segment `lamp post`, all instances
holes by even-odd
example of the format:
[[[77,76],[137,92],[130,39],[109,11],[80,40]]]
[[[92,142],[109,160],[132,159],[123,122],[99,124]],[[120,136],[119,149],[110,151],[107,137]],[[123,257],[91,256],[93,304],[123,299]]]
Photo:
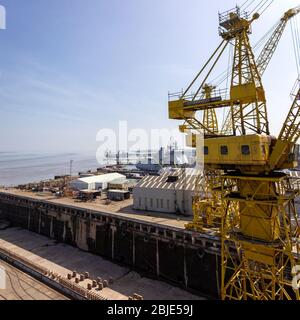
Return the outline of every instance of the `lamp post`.
[[[73,160],[70,160],[70,179],[72,179],[72,170],[73,164]]]

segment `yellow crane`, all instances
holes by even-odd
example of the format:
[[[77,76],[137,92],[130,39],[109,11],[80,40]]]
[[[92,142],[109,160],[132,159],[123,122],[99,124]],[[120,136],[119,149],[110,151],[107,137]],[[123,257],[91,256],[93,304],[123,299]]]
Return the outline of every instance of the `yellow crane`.
[[[223,215],[221,232],[222,242],[222,288],[221,293],[223,299],[251,299],[258,300],[295,299],[300,300],[299,289],[292,287],[292,272],[299,263],[299,230],[299,226],[295,203],[295,198],[299,190],[294,190],[291,185],[289,176],[281,171],[276,171],[285,168],[293,168],[297,165],[298,149],[296,143],[300,135],[300,87],[298,82],[292,106],[278,138],[265,137],[270,140],[261,143],[261,147],[267,147],[268,152],[264,158],[265,163],[257,166],[257,173],[232,172],[222,175],[222,191]],[[249,151],[253,153],[254,147],[249,136],[250,147]],[[232,210],[232,203],[237,205],[238,210]]]
[[[262,84],[260,72],[255,60],[249,37],[252,24],[260,16],[257,12],[251,16],[237,8],[219,15],[219,32],[222,39],[221,43],[185,92],[169,102],[169,115],[170,119],[185,120],[185,124],[179,128],[183,131],[189,129],[203,130],[205,134],[204,146],[196,145],[198,153],[203,153],[206,170],[215,172],[209,186],[213,201],[203,204],[197,196],[195,206],[219,213],[221,222],[220,235],[222,246],[222,270],[221,293],[222,299],[299,299],[299,290],[292,287],[291,272],[295,267],[299,259],[299,229],[295,205],[296,193],[291,187],[288,175],[278,170],[295,167],[295,145],[299,137],[300,113],[299,102],[300,92],[298,87],[294,98],[294,102],[280,134],[277,139],[270,135],[266,104],[265,92]],[[211,73],[229,43],[234,46],[234,52],[230,93],[228,97],[213,88],[209,91],[209,97],[203,90]],[[228,136],[217,133],[195,117],[197,111],[214,110],[218,108],[229,108],[233,125],[232,134]],[[209,65],[209,71],[194,94],[188,93],[199,77]],[[263,61],[269,61],[268,57]]]
[[[216,186],[216,182],[218,174],[216,171],[206,170],[205,174],[197,179],[200,183],[198,183],[195,189],[197,194],[197,201],[194,202],[194,217],[193,222],[187,225],[187,228],[193,230],[203,230],[204,224],[202,220],[206,221],[206,226],[214,226],[216,221],[219,222],[220,214],[220,204],[219,197],[212,193],[210,188]],[[233,134],[231,112],[228,112],[226,120],[223,125],[221,133],[219,132],[218,121],[215,109],[210,109],[208,108],[203,110],[203,119],[201,124],[196,118],[185,118],[186,124],[180,127],[182,133],[188,129],[202,129],[206,138],[224,135],[224,136]],[[271,35],[264,46],[264,47],[256,61],[258,73],[262,76],[263,75],[273,56],[289,20],[297,15],[300,11],[300,6],[287,11],[275,26],[271,30]],[[216,96],[215,90],[215,86],[204,84],[202,91],[202,101],[211,101],[213,94]],[[195,79],[201,74],[202,69],[185,92],[186,96],[188,91],[195,82]],[[194,147],[196,146],[196,139],[195,136],[190,145]],[[219,96],[225,91],[223,90],[218,90]],[[267,37],[270,32],[262,38],[264,39]]]

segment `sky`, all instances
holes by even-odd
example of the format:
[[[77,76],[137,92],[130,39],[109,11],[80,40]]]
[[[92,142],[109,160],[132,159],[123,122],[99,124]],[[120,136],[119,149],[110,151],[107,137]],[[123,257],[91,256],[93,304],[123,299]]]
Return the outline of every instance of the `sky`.
[[[7,30],[0,30],[0,127],[0,151],[92,152],[97,149],[96,135],[99,129],[117,127],[120,120],[128,121],[129,128],[142,128],[147,130],[163,128],[176,130],[180,122],[168,119],[168,92],[176,92],[186,87],[219,43],[218,26],[218,13],[230,9],[245,0],[213,0],[207,1],[191,0],[14,0],[0,0],[0,4],[6,8]],[[272,133],[277,134],[287,113],[291,103],[289,95],[297,76],[290,29],[288,27],[263,80],[267,92],[269,117]],[[297,6],[300,2],[293,0],[276,0],[254,25],[251,39],[254,43],[263,36],[287,9]],[[227,65],[224,60],[218,71],[222,72]]]

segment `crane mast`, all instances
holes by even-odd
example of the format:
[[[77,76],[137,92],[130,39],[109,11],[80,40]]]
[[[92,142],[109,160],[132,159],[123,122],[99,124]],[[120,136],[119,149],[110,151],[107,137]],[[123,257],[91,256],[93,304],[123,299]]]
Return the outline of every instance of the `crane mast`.
[[[234,54],[230,94],[231,100],[231,108],[233,128],[233,135],[239,134],[244,135],[248,132],[261,133],[269,134],[269,126],[267,117],[266,102],[265,94],[260,75],[258,71],[251,45],[249,39],[250,27],[253,21],[259,18],[258,14],[254,15],[252,19],[248,21],[246,15],[244,18],[239,12],[235,13],[231,12],[229,14],[225,13],[225,16],[220,15],[220,35],[225,39],[234,39]]]
[[[255,13],[251,19],[244,13],[240,12],[238,7],[236,11],[219,14],[219,19],[220,25],[219,32],[223,40],[219,46],[207,62],[205,67],[212,63],[207,74],[195,94],[188,94],[189,90],[199,77],[204,69],[204,67],[182,95],[168,97],[173,99],[169,103],[169,116],[171,119],[184,120],[188,124],[181,129],[194,128],[195,116],[196,112],[200,110],[204,111],[227,107],[231,109],[232,121],[235,124],[234,129],[234,135],[252,133],[263,134],[261,133],[269,134],[269,127],[267,115],[265,94],[260,75],[259,75],[253,53],[248,36],[251,32],[251,26],[254,21],[260,17]],[[209,76],[230,42],[234,44],[235,50],[232,73],[231,86],[230,94],[229,98],[222,96],[222,92],[218,91],[210,91],[210,98],[203,97],[201,94]],[[201,123],[200,127],[210,136],[218,136],[216,132],[207,127],[204,123],[199,121]]]
[[[218,128],[218,121],[216,113],[214,109],[208,109],[210,110],[205,110],[203,113],[203,118],[204,132],[205,136],[211,134],[209,133],[218,134],[219,129]],[[203,88],[203,95],[204,93],[206,99],[208,100],[212,98],[212,93],[215,88],[216,87],[205,84]]]

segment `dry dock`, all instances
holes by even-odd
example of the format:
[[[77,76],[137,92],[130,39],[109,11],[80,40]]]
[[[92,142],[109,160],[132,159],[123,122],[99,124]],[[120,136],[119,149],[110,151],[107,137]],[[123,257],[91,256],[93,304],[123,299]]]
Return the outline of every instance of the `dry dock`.
[[[168,283],[189,291],[200,296],[204,295],[217,298],[219,293],[220,267],[220,246],[219,239],[213,234],[201,234],[188,231],[183,228],[188,219],[165,214],[134,211],[130,202],[118,203],[107,205],[100,201],[95,203],[77,203],[70,199],[56,199],[13,190],[2,190],[0,194],[0,213],[4,219],[10,220],[13,226],[23,228],[63,243],[71,245],[85,251],[93,253],[140,274],[142,278],[148,277]],[[139,275],[127,280],[138,284]],[[134,293],[129,288],[125,295]],[[146,296],[146,292],[138,293]],[[87,270],[79,270],[83,272]]]
[[[160,281],[155,281],[141,276],[137,273],[124,266],[120,266],[93,254],[87,252],[83,252],[78,249],[55,241],[43,236],[18,228],[11,228],[0,231],[0,251],[2,248],[10,250],[22,257],[28,258],[36,265],[46,268],[63,277],[66,278],[68,274],[75,270],[80,274],[89,273],[89,278],[79,283],[82,287],[86,287],[88,282],[99,277],[103,279],[113,278],[113,283],[107,287],[100,291],[101,296],[109,300],[128,300],[128,296],[132,296],[135,293],[142,295],[145,299],[152,300],[156,299],[161,300],[171,299],[172,300],[195,300],[200,298],[185,291]]]

